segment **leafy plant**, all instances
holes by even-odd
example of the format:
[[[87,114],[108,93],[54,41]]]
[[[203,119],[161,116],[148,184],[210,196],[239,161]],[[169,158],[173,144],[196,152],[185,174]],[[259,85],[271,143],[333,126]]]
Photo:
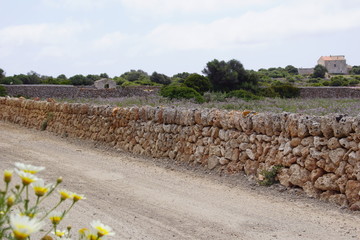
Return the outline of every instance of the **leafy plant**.
[[[6,96],[7,94],[6,88],[5,87],[0,85],[0,96]]]
[[[284,167],[281,165],[274,165],[268,170],[262,170],[259,175],[259,184],[263,186],[268,186],[273,185],[276,181],[276,177],[280,170],[280,169]]]

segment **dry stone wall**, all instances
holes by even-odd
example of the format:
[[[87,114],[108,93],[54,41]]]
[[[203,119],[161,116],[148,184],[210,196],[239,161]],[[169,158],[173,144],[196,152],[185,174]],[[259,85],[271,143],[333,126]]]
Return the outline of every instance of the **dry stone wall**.
[[[78,87],[70,85],[3,85],[6,89],[8,95],[14,97],[20,96],[32,98],[59,98],[63,99],[84,98],[99,98],[97,97],[106,98],[127,97],[132,96],[147,96],[157,94],[159,87],[145,86],[128,87],[122,88],[97,89],[92,87]]]
[[[244,171],[246,174],[258,176],[262,170],[268,170],[275,165],[283,165],[278,176],[280,184],[302,188],[309,196],[327,200],[342,206],[347,206],[354,210],[360,210],[360,152],[359,148],[360,138],[360,117],[350,117],[339,115],[332,115],[321,117],[284,113],[279,114],[230,111],[211,109],[193,109],[150,107],[115,108],[108,106],[95,106],[84,104],[59,103],[10,98],[0,98],[0,120],[14,123],[33,128],[42,129],[59,134],[106,143],[114,147],[138,154],[159,158],[167,158],[201,165],[211,170],[233,173]]]

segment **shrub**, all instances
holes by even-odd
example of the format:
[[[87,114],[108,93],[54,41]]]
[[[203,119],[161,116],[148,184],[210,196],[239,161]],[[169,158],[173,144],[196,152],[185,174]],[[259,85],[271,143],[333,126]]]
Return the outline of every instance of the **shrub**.
[[[138,86],[140,85],[134,82],[126,81],[120,85],[123,87],[134,86]]]
[[[270,87],[282,98],[294,98],[299,96],[300,94],[300,89],[292,85],[288,84],[280,84],[282,85],[277,85]]]
[[[270,87],[267,87],[263,88],[259,88],[257,92],[255,93],[260,96],[265,97],[273,98],[280,97],[280,95],[276,92],[275,92],[274,88]]]
[[[243,99],[247,101],[252,100],[260,100],[261,98],[261,97],[254,94],[248,91],[241,89],[239,90],[234,90],[228,93],[227,96],[230,97],[234,97]]]
[[[198,74],[192,74],[186,78],[184,82],[184,83],[186,86],[194,89],[201,94],[210,90],[211,86],[210,80],[208,78]]]
[[[264,170],[260,172],[259,179],[259,184],[263,186],[268,186],[273,185],[276,181],[276,177],[280,170],[280,169],[284,167],[281,165],[274,165],[276,166],[272,166],[269,170]]]
[[[6,96],[7,95],[6,88],[5,87],[0,85],[0,96]]]
[[[345,77],[341,76],[334,76],[336,77],[332,77],[330,82],[330,86],[348,86],[349,84],[348,80]]]
[[[349,81],[349,85],[351,86],[355,86],[359,84],[360,82],[360,80],[356,79],[352,79]]]
[[[169,86],[163,87],[160,91],[160,95],[171,99],[195,99],[198,103],[202,103],[204,102],[204,98],[195,90],[186,86],[182,85],[171,85]]]

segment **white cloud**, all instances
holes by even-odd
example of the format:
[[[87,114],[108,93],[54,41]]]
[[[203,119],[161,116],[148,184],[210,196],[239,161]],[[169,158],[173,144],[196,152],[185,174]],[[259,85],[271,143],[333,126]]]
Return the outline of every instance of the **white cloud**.
[[[50,44],[66,42],[87,28],[87,26],[82,24],[74,23],[70,22],[63,24],[53,24],[49,23],[39,24],[32,24],[18,25],[6,27],[0,30],[0,43],[5,45],[12,46],[18,46],[34,44]]]
[[[111,49],[119,47],[128,39],[129,39],[129,36],[120,32],[113,32],[105,35],[98,39],[93,42],[93,47],[95,47],[97,49]]]
[[[278,2],[278,0],[269,1],[267,0],[180,0],[121,0],[122,3],[127,7],[132,9],[145,11],[149,13],[165,14],[169,14],[175,12],[183,12],[187,13],[198,12],[214,12],[223,9],[229,9],[236,8],[240,9],[244,7],[263,5],[267,5],[272,4]]]
[[[220,19],[209,23],[164,24],[157,27],[147,36],[147,40],[153,43],[160,49],[178,49],[182,50],[191,49],[212,49],[227,48],[246,44],[261,43],[297,36],[301,36],[311,34],[322,34],[328,32],[334,32],[360,27],[360,8],[350,8],[342,3],[332,0],[320,0],[316,2],[308,0],[291,2],[289,4],[276,7],[263,11],[257,11],[248,12],[238,17]],[[353,0],[349,0],[349,2],[355,3]]]
[[[54,7],[58,7],[70,9],[74,10],[83,9],[92,9],[101,7],[105,7],[109,2],[115,1],[117,0],[43,0],[44,3],[50,6]]]

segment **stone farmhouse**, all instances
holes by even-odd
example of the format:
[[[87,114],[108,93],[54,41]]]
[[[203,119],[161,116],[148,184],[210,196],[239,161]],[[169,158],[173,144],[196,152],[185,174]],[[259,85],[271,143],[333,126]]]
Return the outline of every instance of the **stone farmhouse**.
[[[346,60],[344,55],[331,55],[329,56],[322,56],[318,59],[317,64],[319,64],[323,66],[327,69],[329,75],[330,74],[349,74],[351,67],[350,65],[347,65]],[[300,75],[310,75],[314,72],[314,68],[298,68],[298,71]]]
[[[99,80],[98,80],[94,82],[94,87],[97,89],[115,88],[116,88],[116,82],[112,80],[104,78]]]
[[[328,56],[321,56],[319,59],[317,63],[323,66],[327,69],[329,74],[348,74],[348,66],[346,63],[346,61],[345,56],[341,55],[337,55],[331,56],[332,55]]]

